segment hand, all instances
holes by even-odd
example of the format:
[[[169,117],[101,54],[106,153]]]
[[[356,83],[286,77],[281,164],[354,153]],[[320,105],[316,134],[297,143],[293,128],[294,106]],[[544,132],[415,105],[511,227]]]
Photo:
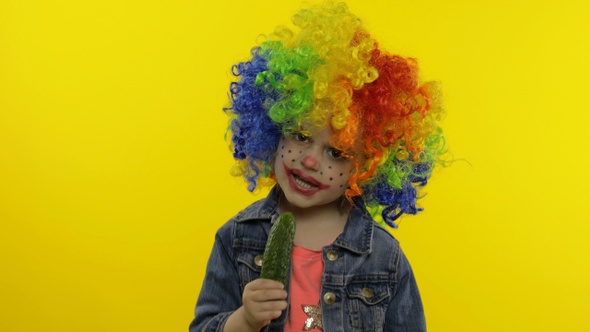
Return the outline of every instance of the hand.
[[[253,330],[258,331],[263,327],[269,324],[271,320],[280,317],[282,310],[286,309],[288,304],[286,300],[287,294],[282,283],[268,279],[256,279],[246,285],[242,296],[244,317],[249,325]]]

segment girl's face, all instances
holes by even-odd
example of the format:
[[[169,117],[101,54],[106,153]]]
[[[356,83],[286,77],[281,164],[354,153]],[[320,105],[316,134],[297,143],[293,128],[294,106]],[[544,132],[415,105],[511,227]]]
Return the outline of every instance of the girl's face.
[[[333,132],[328,128],[324,129],[300,132],[288,137],[283,137],[279,143],[274,164],[274,171],[279,185],[289,203],[298,208],[305,208],[323,206],[336,202],[344,193],[348,186],[348,180],[353,171],[353,163],[350,158],[343,156],[341,152],[330,145],[330,138]]]

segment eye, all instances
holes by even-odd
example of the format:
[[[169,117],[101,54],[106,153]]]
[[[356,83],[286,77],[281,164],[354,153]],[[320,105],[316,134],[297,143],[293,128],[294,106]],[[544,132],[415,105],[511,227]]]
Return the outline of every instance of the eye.
[[[334,159],[340,159],[344,157],[342,151],[334,148],[328,148],[327,152],[328,156],[329,156]]]
[[[294,137],[297,141],[302,142],[308,142],[310,137],[300,132],[297,133],[295,133]]]

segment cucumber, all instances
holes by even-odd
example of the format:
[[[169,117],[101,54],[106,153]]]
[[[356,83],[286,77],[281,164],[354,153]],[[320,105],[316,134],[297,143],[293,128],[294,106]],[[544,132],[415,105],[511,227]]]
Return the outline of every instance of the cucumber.
[[[286,286],[287,279],[290,268],[292,251],[295,232],[295,219],[292,213],[286,212],[279,216],[271,228],[264,252],[261,270],[261,278],[276,280],[282,283]]]

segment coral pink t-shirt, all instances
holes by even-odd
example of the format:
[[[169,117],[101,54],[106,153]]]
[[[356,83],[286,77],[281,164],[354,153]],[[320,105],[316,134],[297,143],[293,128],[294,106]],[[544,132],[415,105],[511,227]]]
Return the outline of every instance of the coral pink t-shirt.
[[[290,309],[284,332],[318,331],[322,331],[322,321],[320,300],[321,284],[321,280],[324,266],[322,258],[322,251],[315,251],[294,245],[292,253],[292,270],[290,286]]]

